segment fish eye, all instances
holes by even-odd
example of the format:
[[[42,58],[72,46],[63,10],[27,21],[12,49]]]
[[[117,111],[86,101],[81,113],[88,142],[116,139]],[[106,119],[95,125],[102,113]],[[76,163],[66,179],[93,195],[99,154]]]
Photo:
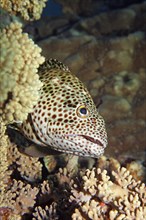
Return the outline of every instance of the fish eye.
[[[76,109],[78,117],[83,118],[87,118],[89,114],[89,112],[86,106],[84,105],[80,105],[77,109],[77,111]]]

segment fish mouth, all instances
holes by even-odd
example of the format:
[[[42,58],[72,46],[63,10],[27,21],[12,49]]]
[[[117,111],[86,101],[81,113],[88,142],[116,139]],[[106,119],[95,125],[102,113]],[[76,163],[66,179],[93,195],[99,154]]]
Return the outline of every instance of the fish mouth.
[[[98,139],[96,139],[92,137],[87,135],[80,134],[76,135],[78,134],[67,134],[69,135],[64,135],[64,138],[67,139],[69,138],[67,137],[78,137],[76,136],[81,137],[87,140],[88,141],[89,141],[103,148],[105,148],[105,145]]]
[[[89,136],[85,135],[78,135],[81,136],[87,140],[98,145],[102,147],[103,147],[105,146],[101,143],[102,142],[97,139],[95,139]]]

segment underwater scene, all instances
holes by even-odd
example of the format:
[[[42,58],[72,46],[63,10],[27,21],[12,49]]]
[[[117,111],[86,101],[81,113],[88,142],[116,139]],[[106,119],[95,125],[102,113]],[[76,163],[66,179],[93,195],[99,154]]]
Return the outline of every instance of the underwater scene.
[[[146,220],[146,83],[146,0],[140,0],[48,0],[0,0],[0,220]]]

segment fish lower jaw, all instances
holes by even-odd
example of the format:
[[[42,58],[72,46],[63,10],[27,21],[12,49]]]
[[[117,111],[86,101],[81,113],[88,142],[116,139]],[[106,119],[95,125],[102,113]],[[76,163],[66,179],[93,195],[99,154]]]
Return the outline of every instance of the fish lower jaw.
[[[102,156],[104,152],[104,150],[101,150],[99,154],[99,151],[96,155],[96,153],[92,154],[94,153],[89,153],[83,150],[84,151],[78,151],[64,150],[55,148],[57,149],[55,150],[62,152],[60,153],[72,154],[78,156],[85,157],[94,158],[98,158]]]
[[[80,138],[80,137],[87,141],[88,142],[90,142],[94,144],[98,147],[105,149],[107,145],[107,141],[104,141],[98,138],[99,139],[96,139],[90,136],[82,134],[67,134],[69,135],[64,135],[64,138],[69,140],[69,139],[73,137],[76,138]]]
[[[106,141],[103,140],[105,139],[98,138],[94,138],[85,134],[64,134],[62,135],[57,135],[53,138],[52,136],[52,141],[49,145],[55,150],[63,153],[72,154],[79,156],[96,158],[100,157],[104,152],[104,148],[106,147]]]
[[[64,139],[57,138],[59,139],[52,144],[54,150],[59,151],[63,153],[72,154],[79,156],[87,157],[98,158],[104,153],[104,147],[98,144],[97,145],[97,140],[96,142],[92,142],[80,136],[74,136],[74,138],[69,136],[65,136],[67,137],[61,137]]]

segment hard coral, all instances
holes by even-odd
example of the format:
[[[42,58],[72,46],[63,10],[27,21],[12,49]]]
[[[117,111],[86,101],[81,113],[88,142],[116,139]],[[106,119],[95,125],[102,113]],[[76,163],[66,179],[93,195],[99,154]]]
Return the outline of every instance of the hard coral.
[[[33,220],[39,220],[46,219],[53,220],[57,220],[60,218],[57,216],[56,209],[57,204],[54,202],[49,206],[45,206],[44,210],[41,206],[40,208],[40,206],[35,208],[35,213],[33,214],[34,218],[31,219]]]
[[[32,188],[30,184],[26,184],[21,181],[17,181],[15,179],[12,183],[12,186],[5,192],[3,194],[0,199],[1,208],[4,207],[11,209],[13,214],[19,214],[23,215],[24,213],[29,212],[31,207],[33,207],[36,201],[36,197],[39,190],[35,187]]]
[[[22,121],[26,119],[29,112],[31,112],[34,105],[36,104],[39,97],[39,93],[38,92],[42,84],[39,79],[39,76],[36,74],[38,66],[44,62],[44,57],[40,56],[41,49],[30,39],[26,33],[22,33],[22,27],[20,23],[12,23],[0,32],[0,58],[1,56],[0,65],[1,69],[0,78],[0,93],[1,95],[0,100],[0,104],[2,109],[0,113],[2,117],[7,123],[15,121]]]
[[[139,181],[135,181],[126,168],[122,167],[117,170],[112,172],[112,178],[108,175],[106,170],[102,170],[99,168],[94,168],[91,170],[87,170],[82,177],[82,188],[80,184],[74,184],[72,188],[72,194],[70,197],[70,202],[76,201],[79,205],[79,208],[76,208],[72,216],[72,220],[83,219],[91,219],[95,220],[100,219],[108,219],[108,215],[111,220],[122,219],[131,219],[140,220],[138,219],[144,220],[146,213],[146,205],[145,207],[146,197],[145,184]]]
[[[78,219],[82,219],[90,220],[88,219],[104,220],[108,219],[115,220],[123,218],[138,220],[144,220],[145,211],[145,198],[146,200],[145,185],[141,181],[137,181],[131,176],[129,171],[125,168],[120,168],[120,163],[115,159],[111,158],[101,157],[97,163],[92,169],[82,170],[74,175],[69,167],[60,168],[58,172],[50,175],[45,170],[45,176],[43,177],[42,163],[36,158],[27,158],[23,154],[19,153],[15,145],[12,144],[5,149],[5,159],[2,164],[5,171],[5,178],[3,178],[4,173],[0,172],[0,181],[3,177],[1,184],[2,185],[0,195],[0,217],[10,219],[23,219],[30,218],[34,220],[39,219],[45,220],[46,219],[55,220],[68,216],[67,219]],[[1,134],[4,134],[4,129],[1,129]]]
[[[8,157],[7,155],[8,160],[11,165],[13,164],[17,167],[17,171],[19,175],[20,175],[22,179],[27,180],[29,182],[34,182],[40,180],[42,177],[42,165],[39,161],[39,158],[31,157],[25,155],[19,152],[16,145],[15,144],[11,144],[11,145],[8,149]]]
[[[9,163],[7,159],[7,155],[9,143],[8,137],[5,133],[6,127],[4,124],[4,123],[0,117],[0,196],[1,198],[1,193],[5,188],[6,187],[9,180],[9,177],[11,173],[11,171],[8,171],[8,169]]]
[[[1,7],[3,8],[12,14],[19,14],[26,20],[30,20],[39,19],[43,9],[45,6],[45,2],[48,0],[32,0],[34,1],[28,0],[1,0],[0,3],[1,3]]]

